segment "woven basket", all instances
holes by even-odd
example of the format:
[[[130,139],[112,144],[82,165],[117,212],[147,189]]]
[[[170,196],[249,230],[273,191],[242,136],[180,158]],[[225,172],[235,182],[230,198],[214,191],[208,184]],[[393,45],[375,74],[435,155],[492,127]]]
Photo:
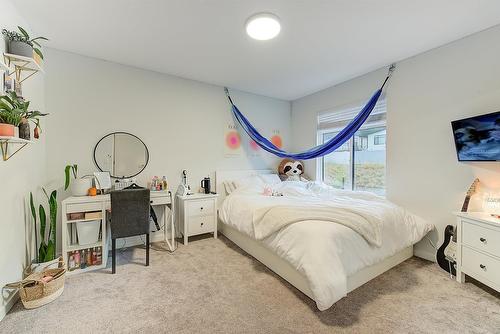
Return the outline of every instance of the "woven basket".
[[[62,257],[59,260],[59,268],[53,269],[45,269],[41,272],[31,274],[22,281],[11,283],[6,285],[6,287],[19,289],[19,294],[22,302],[25,308],[30,309],[36,308],[42,306],[51,302],[61,295],[64,289],[65,277],[66,270],[64,268],[64,263]],[[53,278],[50,282],[46,283],[41,279],[45,276],[52,276]]]

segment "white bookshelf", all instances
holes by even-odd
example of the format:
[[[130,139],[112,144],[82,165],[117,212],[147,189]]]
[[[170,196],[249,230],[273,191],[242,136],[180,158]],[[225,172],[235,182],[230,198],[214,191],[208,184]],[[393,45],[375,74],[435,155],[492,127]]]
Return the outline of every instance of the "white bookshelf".
[[[62,252],[68,275],[71,275],[105,268],[107,263],[106,232],[107,232],[106,215],[106,205],[101,196],[85,196],[83,197],[70,197],[62,201]],[[100,246],[102,262],[101,264],[94,264],[83,268],[69,269],[69,259],[73,252],[90,249],[94,249]],[[80,222],[86,222],[88,221],[99,221],[100,225],[100,235],[99,239],[96,243],[79,245],[76,229],[76,224]],[[101,212],[100,218],[76,219],[69,219],[69,214],[76,213],[97,212]]]

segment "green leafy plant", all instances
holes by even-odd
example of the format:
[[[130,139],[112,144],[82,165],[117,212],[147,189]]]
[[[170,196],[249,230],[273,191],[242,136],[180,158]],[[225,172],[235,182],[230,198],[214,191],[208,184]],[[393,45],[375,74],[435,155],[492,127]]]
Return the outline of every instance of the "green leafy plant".
[[[18,127],[23,119],[30,120],[35,124],[35,130],[40,130],[40,125],[39,118],[49,115],[39,111],[33,110],[29,110],[30,101],[26,101],[21,97],[17,95],[13,90],[5,95],[0,96],[0,122],[3,123],[11,124]]]
[[[71,165],[67,165],[65,168],[65,188],[63,189],[67,190],[70,184],[70,172],[72,172],[74,179],[77,179],[78,177],[78,166],[75,164]]]
[[[39,223],[40,227],[39,236],[37,232],[37,218],[35,206],[32,193],[30,193],[30,207],[35,229],[35,242],[38,247],[38,250],[36,261],[40,263],[46,262],[55,259],[56,245],[56,221],[58,205],[57,204],[57,191],[55,190],[49,195],[46,190],[42,188],[49,205],[49,229],[47,235],[46,232],[47,218],[45,209],[41,203],[38,208]],[[38,245],[38,235],[40,238],[40,244]]]
[[[26,30],[19,26],[18,27],[19,32],[14,31],[10,31],[5,29],[2,30],[2,34],[6,37],[8,41],[21,42],[25,43],[31,46],[35,52],[39,55],[42,60],[43,58],[43,54],[41,51],[42,45],[37,41],[42,40],[48,41],[48,39],[44,37],[40,37],[32,38],[29,35]]]

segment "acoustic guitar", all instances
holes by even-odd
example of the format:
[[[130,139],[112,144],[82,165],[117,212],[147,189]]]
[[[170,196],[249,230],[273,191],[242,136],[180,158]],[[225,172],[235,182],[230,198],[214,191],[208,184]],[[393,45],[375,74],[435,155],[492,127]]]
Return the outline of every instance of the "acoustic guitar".
[[[456,270],[455,266],[456,262],[456,250],[457,246],[456,241],[457,241],[456,228],[451,225],[447,225],[444,232],[444,240],[443,244],[439,248],[436,254],[436,258],[439,265],[442,269],[454,276],[456,275]],[[468,190],[462,207],[461,212],[467,212],[471,196],[476,192],[479,179],[476,178],[471,185]]]

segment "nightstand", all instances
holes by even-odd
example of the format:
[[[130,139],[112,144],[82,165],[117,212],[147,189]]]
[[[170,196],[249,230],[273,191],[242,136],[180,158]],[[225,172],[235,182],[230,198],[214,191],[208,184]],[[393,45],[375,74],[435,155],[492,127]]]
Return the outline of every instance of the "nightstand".
[[[213,233],[215,238],[217,238],[217,194],[207,194],[198,193],[190,195],[182,196],[177,196],[178,210],[177,210],[180,227],[179,229],[183,235],[184,241],[184,245],[188,245],[188,237],[208,233]]]
[[[468,275],[488,286],[500,292],[500,219],[493,217],[486,213],[457,213],[458,218],[457,227],[457,281],[464,282],[465,275]]]

